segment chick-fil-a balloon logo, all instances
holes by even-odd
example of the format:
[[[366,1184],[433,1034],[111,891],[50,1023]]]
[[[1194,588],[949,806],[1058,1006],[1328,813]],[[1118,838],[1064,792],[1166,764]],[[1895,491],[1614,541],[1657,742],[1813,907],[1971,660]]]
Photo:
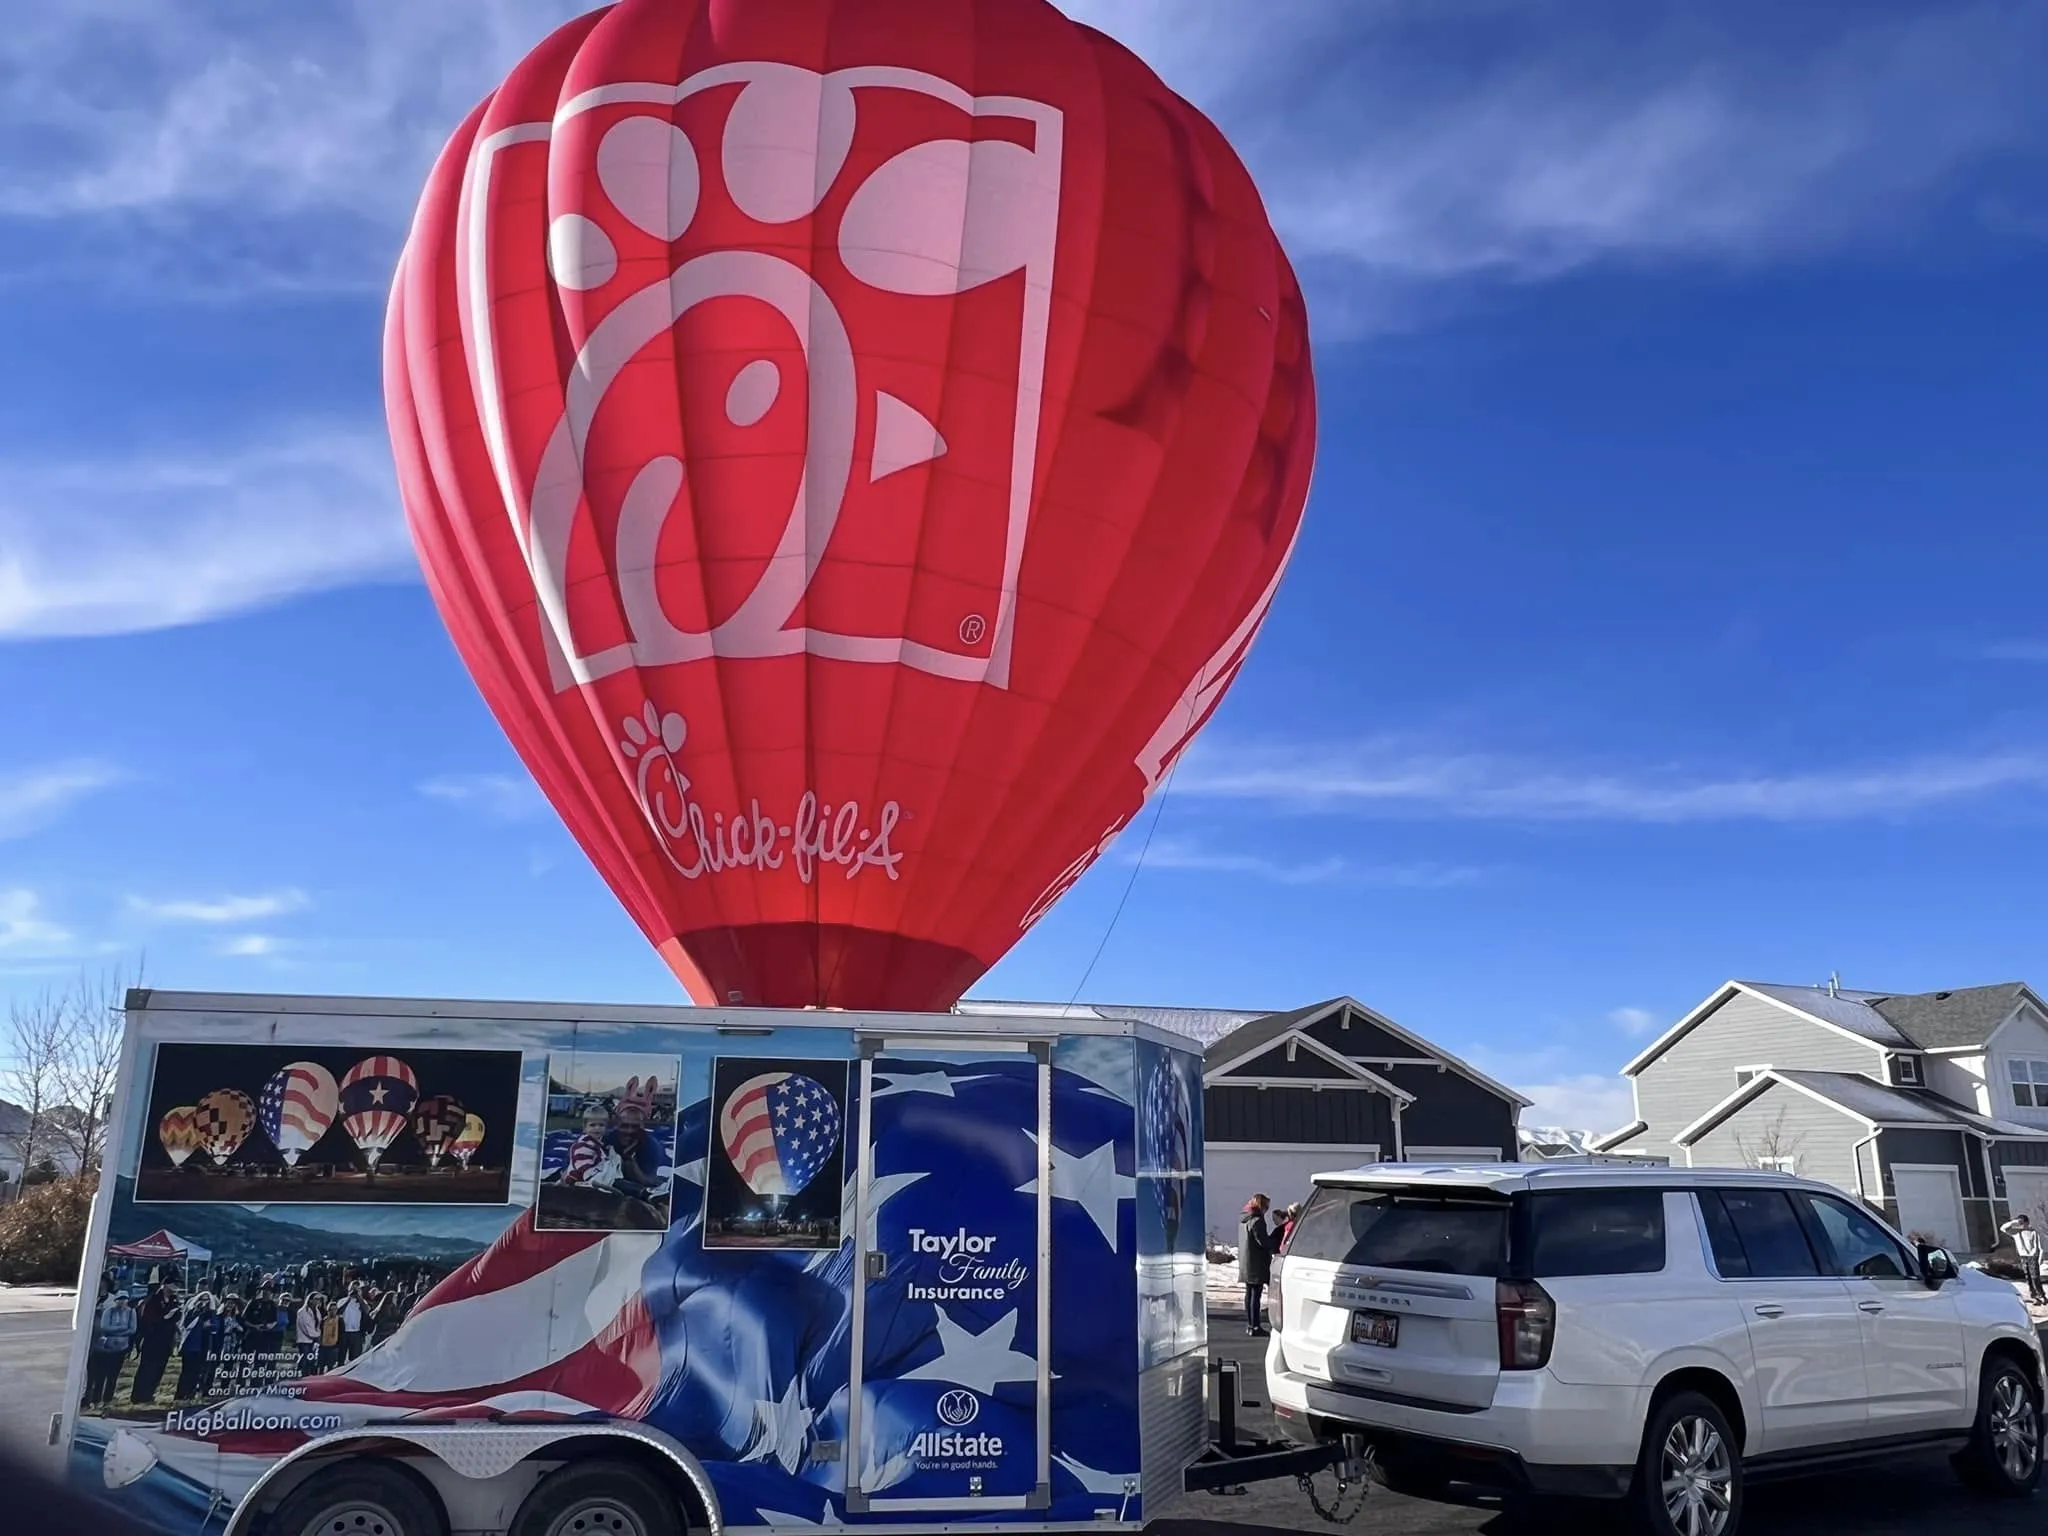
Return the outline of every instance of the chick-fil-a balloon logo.
[[[478,142],[466,174],[459,283],[469,355],[487,447],[539,603],[552,680],[558,692],[622,671],[705,659],[801,655],[901,666],[965,681],[1009,686],[1018,583],[1032,506],[1060,211],[1063,114],[1023,97],[981,97],[923,71],[877,65],[821,73],[783,63],[734,60],[675,83],[620,82],[582,92],[545,121],[503,127]],[[658,427],[608,488],[618,507],[606,561],[616,580],[616,638],[584,648],[571,622],[571,543],[599,536],[586,453],[601,406],[648,373],[632,366],[699,306],[738,297],[782,316],[806,371],[802,465],[775,544],[746,595],[722,617],[677,615],[681,600],[659,587],[665,533],[679,506],[689,506],[694,471],[678,434]],[[858,468],[873,482],[962,449],[949,444],[929,414],[866,378],[868,352],[888,352],[890,295],[956,303],[1018,273],[1021,314],[1010,431],[990,435],[960,482],[1004,487],[1002,537],[987,539],[986,607],[973,601],[919,620],[844,613],[820,618],[814,588]],[[548,268],[568,313],[594,317],[563,371],[564,406],[544,445],[515,440],[515,401],[501,370],[494,209],[522,205],[510,183],[539,188],[546,174]],[[880,161],[853,155],[866,177],[836,204],[836,228],[815,234],[836,260],[798,265],[814,236],[788,227],[819,215],[851,162],[862,98],[912,91],[963,115],[952,135],[909,144]],[[781,366],[762,355],[738,364],[722,393],[726,424],[755,430],[785,393]],[[735,87],[714,147],[700,148],[676,118],[693,97]],[[620,251],[649,236],[664,246],[658,277]],[[739,245],[727,202],[753,226]],[[576,169],[593,140],[594,176]],[[976,130],[987,119],[1009,119],[999,133]],[[556,178],[556,156],[578,174]]]
[[[897,801],[884,802],[871,819],[860,802],[823,803],[813,791],[805,791],[793,806],[765,809],[758,798],[728,811],[707,812],[691,795],[692,784],[679,759],[688,738],[688,724],[679,713],[662,713],[650,702],[640,716],[622,720],[619,749],[634,766],[633,790],[642,814],[660,837],[662,850],[679,874],[690,880],[732,869],[778,870],[788,861],[801,881],[811,884],[821,870],[839,868],[848,880],[872,868],[895,880],[902,855],[890,842],[903,813]]]

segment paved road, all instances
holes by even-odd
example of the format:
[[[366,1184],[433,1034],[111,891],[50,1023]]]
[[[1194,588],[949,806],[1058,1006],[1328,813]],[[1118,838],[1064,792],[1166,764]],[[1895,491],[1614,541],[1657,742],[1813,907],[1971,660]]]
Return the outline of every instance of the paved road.
[[[1985,1502],[1964,1495],[1944,1462],[1936,1460],[1759,1489],[1751,1495],[1748,1528],[1752,1536],[1927,1536],[1930,1531],[1967,1528],[1972,1536],[2039,1536],[2048,1526],[2048,1495],[2020,1503]],[[61,1396],[70,1336],[69,1310],[0,1311],[0,1435],[12,1448],[42,1450],[49,1420]],[[1497,1499],[1476,1496],[1464,1506],[1423,1503],[1380,1490],[1373,1493],[1354,1527],[1367,1536],[1519,1536],[1567,1529],[1584,1536],[1602,1536],[1623,1529],[1611,1510],[1598,1505],[1575,1506],[1537,1520],[1505,1509]],[[1327,1530],[1291,1482],[1256,1484],[1244,1497],[1189,1496],[1151,1527],[1160,1536],[1244,1536],[1245,1527],[1285,1530]],[[1220,1318],[1211,1351],[1243,1360],[1247,1395],[1261,1404],[1243,1416],[1247,1434],[1274,1434],[1259,1380],[1256,1342],[1228,1332]],[[1335,1493],[1326,1474],[1319,1482],[1326,1504]]]
[[[46,1447],[49,1418],[59,1405],[68,1362],[72,1316],[67,1307],[0,1312],[0,1438],[12,1452],[32,1451],[41,1458],[50,1455]]]

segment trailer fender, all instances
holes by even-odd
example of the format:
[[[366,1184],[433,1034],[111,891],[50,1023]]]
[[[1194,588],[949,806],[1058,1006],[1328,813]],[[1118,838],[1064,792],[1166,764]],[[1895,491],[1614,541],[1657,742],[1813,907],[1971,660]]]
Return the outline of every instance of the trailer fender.
[[[399,1425],[366,1426],[328,1433],[290,1452],[265,1471],[237,1506],[222,1536],[249,1536],[258,1512],[318,1464],[361,1454],[390,1453],[404,1446],[425,1453],[459,1477],[484,1483],[565,1444],[574,1443],[580,1454],[596,1449],[598,1441],[628,1442],[651,1450],[677,1472],[693,1495],[692,1536],[723,1536],[722,1519],[713,1487],[699,1460],[671,1436],[635,1421],[519,1426]]]

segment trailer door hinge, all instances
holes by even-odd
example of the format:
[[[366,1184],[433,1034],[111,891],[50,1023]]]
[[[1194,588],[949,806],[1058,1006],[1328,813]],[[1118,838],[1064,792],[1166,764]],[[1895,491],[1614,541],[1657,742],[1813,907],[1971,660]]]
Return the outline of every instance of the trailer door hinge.
[[[865,1276],[870,1280],[880,1280],[886,1278],[888,1271],[888,1256],[886,1252],[878,1251],[870,1251],[866,1256]]]

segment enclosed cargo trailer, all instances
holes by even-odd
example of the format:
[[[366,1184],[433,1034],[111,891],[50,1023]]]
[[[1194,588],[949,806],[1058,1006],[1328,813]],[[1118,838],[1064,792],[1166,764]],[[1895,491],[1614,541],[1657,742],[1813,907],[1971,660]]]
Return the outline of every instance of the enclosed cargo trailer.
[[[1180,1487],[1207,1442],[1200,1058],[1191,1042],[1126,1021],[137,993],[131,993],[121,1087],[82,1278],[79,1331],[61,1434],[74,1478],[168,1529],[297,1536],[342,1525],[404,1536],[460,1531],[663,1530],[852,1525],[897,1529],[1135,1525]],[[147,1236],[211,1255],[201,1271],[149,1262]],[[140,1320],[124,1353],[100,1313],[126,1304]]]

